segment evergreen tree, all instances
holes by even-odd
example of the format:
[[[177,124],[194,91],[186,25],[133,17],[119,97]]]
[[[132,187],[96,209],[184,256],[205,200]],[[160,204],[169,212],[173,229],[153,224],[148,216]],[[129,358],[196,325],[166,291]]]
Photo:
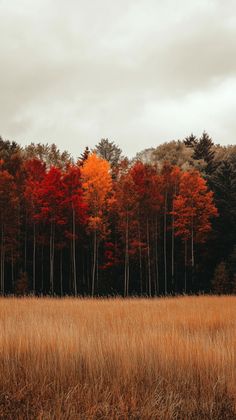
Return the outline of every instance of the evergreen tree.
[[[86,146],[83,153],[82,153],[78,159],[78,164],[79,166],[83,166],[83,165],[86,161],[88,158],[90,154],[90,150],[89,150],[88,146]]]
[[[101,140],[95,147],[94,152],[100,157],[108,161],[111,167],[112,168],[116,167],[118,164],[121,158],[122,151],[112,140],[112,142],[107,139],[101,139]]]
[[[214,223],[215,230],[219,239],[215,245],[216,246],[215,251],[218,247],[219,256],[226,258],[231,251],[235,242],[236,232],[236,171],[234,165],[228,160],[224,160],[211,177],[210,181],[212,190],[214,191],[214,197],[216,205],[219,211],[219,218]]]
[[[213,172],[214,168],[214,157],[215,153],[213,149],[214,144],[212,140],[208,134],[204,131],[198,142],[195,144],[193,158],[196,160],[204,160],[206,164],[205,171],[207,175],[211,174]]]
[[[196,136],[191,133],[190,135],[185,138],[183,142],[184,142],[185,146],[192,148],[193,148],[197,145],[198,141]]]

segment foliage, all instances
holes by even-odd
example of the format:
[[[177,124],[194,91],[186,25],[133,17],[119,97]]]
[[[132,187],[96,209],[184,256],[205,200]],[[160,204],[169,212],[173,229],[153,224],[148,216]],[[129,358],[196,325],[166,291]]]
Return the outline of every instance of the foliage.
[[[133,161],[123,158],[119,147],[107,139],[102,139],[96,147],[97,153],[89,151],[87,146],[75,165],[67,152],[61,153],[55,145],[32,144],[23,149],[14,142],[0,140],[0,285],[2,293],[12,293],[22,272],[27,274],[29,291],[36,293],[77,294],[147,294],[151,296],[161,294],[186,292],[186,284],[189,290],[210,292],[213,283],[222,276],[225,291],[235,293],[236,181],[236,148],[232,146],[226,147],[216,146],[205,131],[199,139],[192,134],[182,141],[172,141],[138,154]],[[221,261],[225,262],[225,274],[217,274]],[[223,280],[229,273],[229,283]]]

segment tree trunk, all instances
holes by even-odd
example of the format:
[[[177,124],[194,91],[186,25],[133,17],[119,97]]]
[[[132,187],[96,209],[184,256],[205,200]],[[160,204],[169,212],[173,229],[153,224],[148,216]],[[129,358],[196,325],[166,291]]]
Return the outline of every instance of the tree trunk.
[[[97,230],[95,230],[94,233],[94,237],[93,258],[93,262],[92,279],[92,297],[94,296],[95,282],[96,267],[96,263],[97,257],[96,258],[97,244]]]
[[[165,193],[165,200],[164,217],[164,244],[163,242],[164,248],[164,294],[167,295],[167,243],[166,245],[167,241],[167,190]]]
[[[60,294],[62,298],[63,295],[63,251],[61,248],[60,255]]]
[[[149,219],[147,218],[146,228],[147,240],[147,248],[148,266],[148,293],[150,297],[152,296],[151,279],[151,270],[150,253],[150,247],[149,230]]]
[[[14,260],[13,253],[13,249],[11,249],[11,277],[12,287],[12,291],[14,291]]]
[[[175,274],[174,269],[174,263],[175,245],[175,234],[174,223],[175,221],[173,213],[172,215],[172,226],[171,243],[171,249],[172,247],[171,256],[171,276],[172,292],[174,291],[174,278]]]
[[[5,243],[4,234],[4,227],[2,223],[1,236],[1,271],[0,269],[1,273],[1,294],[4,295],[4,283],[5,265],[5,246],[4,241]]]
[[[33,294],[35,294],[36,284],[36,227],[34,222],[33,224]]]
[[[192,287],[194,290],[194,267],[195,263],[194,252],[194,239],[193,222],[193,218],[192,218],[191,235],[191,275]]]
[[[99,242],[97,239],[97,243],[96,258],[96,282],[97,294],[99,290]]]
[[[171,255],[172,255],[171,268],[171,275],[172,291],[174,291],[175,285],[175,217],[173,213],[174,209],[174,201],[173,200],[172,208],[172,233],[171,237],[172,247],[171,245],[172,250]],[[177,192],[177,186],[175,181],[174,191],[174,195],[173,199],[174,200],[175,197]]]
[[[159,294],[159,274],[158,257],[158,232],[157,225],[158,225],[157,221],[157,217],[156,215],[155,228],[155,257],[156,275],[156,282],[155,293],[156,295]]]
[[[125,248],[125,280],[124,291],[124,295],[125,297],[128,296],[129,292],[129,223],[128,210],[127,212],[126,219],[126,223]]]
[[[141,240],[140,224],[140,220],[139,218],[138,227],[139,244],[139,263],[140,285],[140,295],[144,294],[143,293],[143,286],[142,282],[143,284],[142,273],[142,257]]]
[[[50,291],[53,296],[54,293],[54,251],[55,233],[55,227],[53,223],[51,223],[50,241]]]
[[[24,271],[26,274],[27,270],[27,214],[25,217],[25,229],[24,244]]]
[[[186,295],[187,289],[187,241],[186,238],[184,242],[185,256],[185,265],[184,280],[184,292]]]
[[[43,293],[44,285],[44,246],[42,243],[41,254],[41,293]]]
[[[72,241],[72,246],[73,264],[73,276],[74,292],[74,296],[77,297],[77,280],[76,263],[76,240],[75,233],[76,235],[75,228],[75,212],[73,207],[72,214],[72,226],[73,224],[72,231],[73,236]]]

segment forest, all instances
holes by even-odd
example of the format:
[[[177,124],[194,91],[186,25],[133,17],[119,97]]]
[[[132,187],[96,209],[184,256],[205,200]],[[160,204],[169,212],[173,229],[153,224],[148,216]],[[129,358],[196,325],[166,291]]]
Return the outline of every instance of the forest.
[[[140,152],[132,159],[123,156],[121,149],[112,141],[103,138],[91,151],[88,147],[74,160],[67,151],[61,152],[56,145],[32,143],[24,148],[15,142],[0,138],[0,291],[2,295],[15,295],[96,296],[154,296],[185,293],[189,294],[210,293],[236,293],[236,146],[222,146],[214,143],[208,133],[204,132],[199,138],[192,134],[182,140],[174,140]]]

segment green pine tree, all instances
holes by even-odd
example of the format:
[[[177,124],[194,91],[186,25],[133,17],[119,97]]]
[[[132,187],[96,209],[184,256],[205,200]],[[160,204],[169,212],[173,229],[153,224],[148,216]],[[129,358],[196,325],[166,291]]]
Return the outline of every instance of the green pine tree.
[[[204,131],[198,142],[195,144],[193,158],[196,160],[204,160],[206,164],[205,171],[207,175],[210,174],[214,171],[214,159],[215,153],[213,149],[214,144],[212,140],[208,134]]]

